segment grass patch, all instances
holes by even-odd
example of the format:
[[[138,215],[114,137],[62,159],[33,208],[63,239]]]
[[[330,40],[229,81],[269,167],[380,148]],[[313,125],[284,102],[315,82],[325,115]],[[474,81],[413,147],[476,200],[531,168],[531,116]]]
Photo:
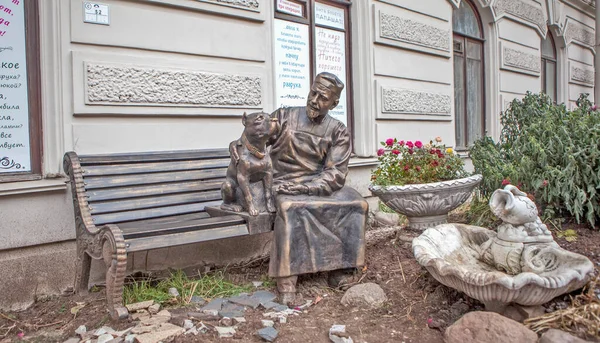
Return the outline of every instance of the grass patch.
[[[248,292],[253,289],[253,285],[237,285],[226,280],[223,272],[221,271],[205,275],[197,279],[190,278],[182,271],[179,270],[172,273],[169,278],[162,280],[137,280],[132,283],[127,285],[124,289],[124,300],[126,304],[149,300],[153,300],[164,305],[183,305],[188,304],[194,295],[207,299],[232,296],[244,292]],[[173,298],[167,291],[172,287],[176,288],[181,296]]]

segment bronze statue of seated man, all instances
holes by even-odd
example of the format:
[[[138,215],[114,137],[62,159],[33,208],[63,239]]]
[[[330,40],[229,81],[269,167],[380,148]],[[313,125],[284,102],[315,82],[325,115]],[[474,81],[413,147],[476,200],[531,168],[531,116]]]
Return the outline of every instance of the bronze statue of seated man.
[[[345,185],[351,151],[350,133],[344,124],[327,114],[337,106],[344,85],[337,76],[325,72],[317,75],[312,85],[305,107],[280,108],[270,116],[279,120],[280,130],[270,141],[274,183],[275,203],[277,213],[274,226],[274,237],[268,274],[277,279],[278,290],[284,303],[292,302],[295,298],[297,275],[310,273],[354,269],[363,265],[365,256],[365,231],[368,209],[368,204],[357,191]]]

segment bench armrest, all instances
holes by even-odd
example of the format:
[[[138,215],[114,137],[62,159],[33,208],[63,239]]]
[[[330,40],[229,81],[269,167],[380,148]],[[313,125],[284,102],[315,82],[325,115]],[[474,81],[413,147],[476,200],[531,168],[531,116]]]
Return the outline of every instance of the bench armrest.
[[[77,237],[79,237],[80,233],[86,231],[93,234],[97,233],[99,229],[93,222],[86,195],[85,187],[82,172],[83,174],[78,155],[73,151],[65,153],[63,160],[63,167],[65,172],[69,177],[71,187],[74,210]]]

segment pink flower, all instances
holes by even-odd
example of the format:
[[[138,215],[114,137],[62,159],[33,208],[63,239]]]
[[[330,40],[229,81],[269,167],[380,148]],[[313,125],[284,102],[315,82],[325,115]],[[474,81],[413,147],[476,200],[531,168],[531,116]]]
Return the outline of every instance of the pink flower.
[[[422,142],[421,141],[417,141],[414,143],[415,147],[420,148],[424,147],[423,146]]]
[[[592,111],[596,111],[597,109],[597,105],[593,105],[591,108]]]
[[[543,180],[542,185],[543,187],[544,185],[544,187],[548,185],[548,180]]]
[[[405,142],[406,141],[403,140],[399,141],[399,145],[402,146],[406,145],[405,144]]]
[[[392,153],[396,155],[400,154],[400,151],[396,149],[395,149],[391,151],[393,152]]]
[[[434,159],[431,163],[431,165],[434,167],[436,167],[440,164],[435,160]]]
[[[433,319],[432,318],[428,318],[427,320],[427,324],[430,325],[433,323]]]
[[[388,138],[386,141],[386,145],[388,146],[392,146],[394,143],[394,139],[392,138]]]
[[[377,154],[378,156],[382,156],[385,152],[386,151],[382,148],[380,148],[379,150],[378,148]]]
[[[25,336],[24,332],[20,332],[17,334],[17,338],[18,336],[20,340],[21,339],[24,337],[24,334]]]
[[[421,167],[420,166],[416,166],[415,169],[420,172],[421,171]]]
[[[409,165],[405,165],[403,169],[405,170],[403,171],[407,171],[411,168],[410,167]]]
[[[407,141],[406,144],[409,148],[413,148],[414,146],[413,142],[411,141]]]
[[[408,149],[408,152],[411,156],[414,152],[412,148],[410,149]]]
[[[503,179],[502,182],[502,186],[506,186],[506,185],[510,184],[510,181],[506,179]]]

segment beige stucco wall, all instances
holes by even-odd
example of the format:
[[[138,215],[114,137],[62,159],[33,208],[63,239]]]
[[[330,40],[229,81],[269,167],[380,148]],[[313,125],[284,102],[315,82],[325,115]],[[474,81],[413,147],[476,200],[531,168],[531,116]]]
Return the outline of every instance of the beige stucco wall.
[[[49,178],[41,181],[0,184],[0,268],[7,281],[0,282],[0,293],[12,295],[2,297],[0,308],[30,304],[35,294],[58,293],[72,284],[75,253],[74,224],[70,194],[61,175],[62,155],[71,149],[84,154],[119,152],[223,147],[239,136],[243,111],[274,111],[273,36],[273,0],[259,0],[258,7],[230,6],[214,0],[104,0],[110,7],[110,26],[83,23],[81,0],[42,0],[40,5],[43,127],[44,135],[44,172]],[[426,140],[440,135],[447,144],[454,145],[454,125],[452,35],[452,11],[460,0],[359,0],[352,3],[351,20],[355,152],[348,183],[368,197],[369,176],[378,142],[389,137],[410,140]],[[541,88],[540,72],[530,63],[540,59],[540,41],[546,35],[545,22],[549,24],[558,49],[558,100],[573,106],[580,92],[593,93],[593,48],[594,26],[593,9],[579,0],[473,0],[482,17],[485,39],[485,71],[487,132],[496,137],[500,131],[498,114],[510,100]],[[243,238],[227,243],[193,245],[185,248],[182,255],[173,254],[173,249],[137,254],[130,263],[129,271],[162,268],[173,262],[176,266],[244,260],[263,250],[269,241],[268,234],[249,241]],[[151,83],[156,76],[175,80],[178,85],[163,90]],[[111,87],[124,84],[132,91],[124,98],[116,96]],[[508,59],[507,48],[518,51],[518,58]],[[232,246],[248,248],[234,254],[226,253]],[[195,92],[200,87],[209,87],[209,94]],[[102,275],[102,266],[96,264],[95,275]],[[26,275],[35,275],[33,283]]]

